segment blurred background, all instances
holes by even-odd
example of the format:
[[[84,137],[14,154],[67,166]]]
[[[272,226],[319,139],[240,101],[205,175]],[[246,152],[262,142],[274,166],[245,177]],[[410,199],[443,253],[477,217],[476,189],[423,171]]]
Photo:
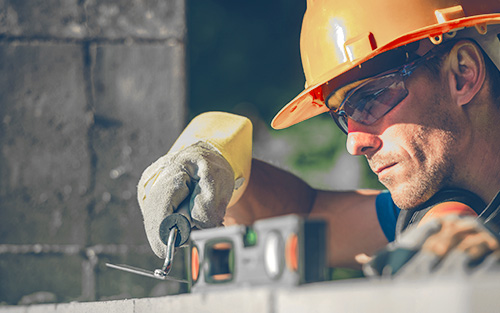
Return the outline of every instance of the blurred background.
[[[147,243],[137,202],[135,188],[141,173],[148,165],[166,152],[190,119],[201,112],[219,110],[246,115],[254,122],[254,156],[296,173],[314,187],[332,189],[348,189],[362,187],[381,188],[368,170],[363,159],[348,156],[345,149],[345,138],[326,114],[284,130],[274,131],[268,125],[276,112],[303,89],[304,79],[300,63],[299,38],[302,15],[305,11],[305,0],[243,1],[217,0],[141,0],[129,1],[113,0],[102,2],[95,0],[36,0],[32,1],[0,0],[0,148],[0,304],[11,304],[103,300],[162,295],[183,292],[185,287],[176,283],[162,282],[105,268],[105,262],[128,264],[148,269],[158,268],[163,262],[154,256]],[[180,275],[182,268],[173,269]]]
[[[358,187],[381,187],[362,159],[348,156],[345,147],[346,138],[327,114],[318,117],[284,130],[272,130],[269,125],[275,114],[287,103],[303,90],[305,81],[301,65],[299,43],[302,18],[306,8],[306,0],[242,1],[219,0],[215,1],[201,1],[187,0],[187,44],[188,94],[189,119],[206,110],[219,110],[237,113],[250,117],[256,129],[254,136],[254,156],[265,160],[294,172],[315,187],[330,189],[350,189]]]

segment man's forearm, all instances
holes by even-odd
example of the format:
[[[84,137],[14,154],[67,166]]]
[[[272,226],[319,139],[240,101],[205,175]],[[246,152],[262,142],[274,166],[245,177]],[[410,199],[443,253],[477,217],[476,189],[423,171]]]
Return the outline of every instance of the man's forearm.
[[[335,266],[358,268],[360,266],[355,259],[356,255],[361,253],[370,254],[383,247],[387,241],[379,225],[375,209],[375,199],[379,191],[370,190],[343,192],[339,191],[335,192],[319,191],[312,188],[302,180],[292,174],[261,161],[253,159],[252,164],[252,170],[248,187],[240,200],[233,206],[227,209],[224,225],[239,224],[250,224],[259,219],[292,213],[315,218],[322,218],[328,222],[328,262],[330,266]]]
[[[227,209],[224,225],[239,224],[250,224],[259,219],[275,216],[293,213],[303,215],[309,214],[315,199],[316,191],[301,179],[292,174],[260,160],[252,159],[252,170],[248,186],[245,192],[239,201],[234,205]]]

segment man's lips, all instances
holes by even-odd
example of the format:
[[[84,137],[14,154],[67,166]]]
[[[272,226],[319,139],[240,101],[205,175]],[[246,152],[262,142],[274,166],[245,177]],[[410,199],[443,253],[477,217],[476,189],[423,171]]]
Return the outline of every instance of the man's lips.
[[[397,164],[398,163],[392,163],[384,165],[383,165],[375,168],[374,171],[377,175],[386,170],[393,167],[393,166]]]

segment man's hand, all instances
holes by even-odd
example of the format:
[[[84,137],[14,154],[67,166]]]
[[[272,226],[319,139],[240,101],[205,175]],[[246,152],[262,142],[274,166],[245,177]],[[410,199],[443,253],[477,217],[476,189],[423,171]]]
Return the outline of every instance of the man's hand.
[[[471,218],[444,218],[441,222],[441,229],[436,233],[432,235],[426,240],[422,246],[422,251],[435,254],[438,258],[443,258],[454,250],[458,253],[466,254],[472,262],[483,258],[490,253],[499,249],[499,244],[492,234],[483,227],[475,220]]]
[[[391,275],[398,279],[419,278],[428,276],[465,275],[477,275],[493,268],[500,271],[500,249],[498,239],[476,219],[472,217],[461,217],[454,215],[434,219],[418,227],[407,231],[396,241],[373,257],[364,267],[365,272],[368,276]]]
[[[203,228],[222,226],[227,207],[236,203],[245,191],[250,176],[252,152],[252,125],[249,119],[233,114],[221,112],[207,112],[197,116],[189,123],[166,155],[157,160],[144,171],[138,185],[138,201],[143,215],[146,233],[151,246],[157,256],[164,259],[166,252],[166,248],[160,238],[159,233],[160,224],[166,217],[182,207],[188,206],[192,221],[191,226]]]
[[[138,189],[138,199],[143,216],[146,232],[150,245],[157,256],[164,258],[166,253],[165,246],[159,237],[159,228],[162,221],[169,215],[178,209],[185,199],[189,206],[193,226],[204,228],[221,226],[224,218],[225,211],[233,193],[234,185],[234,173],[230,165],[222,155],[209,145],[203,142],[199,142],[173,153],[169,153],[152,164],[145,170],[139,182]]]

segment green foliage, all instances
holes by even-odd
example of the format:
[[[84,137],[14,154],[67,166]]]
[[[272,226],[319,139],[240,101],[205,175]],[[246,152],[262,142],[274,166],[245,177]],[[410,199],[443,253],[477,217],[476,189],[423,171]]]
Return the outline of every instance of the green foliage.
[[[290,155],[289,162],[293,167],[305,170],[323,170],[330,167],[338,155],[344,148],[346,138],[336,126],[328,114],[324,114],[313,119],[305,121],[287,129],[279,131],[284,133],[282,136],[286,136],[291,139],[288,143],[293,147],[294,153]]]
[[[332,187],[325,178],[335,165],[336,160],[340,154],[345,152],[345,141],[346,137],[338,128],[328,114],[323,114],[283,130],[275,131],[271,133],[273,138],[285,141],[289,149],[289,153],[284,161],[287,168],[316,188],[321,188],[328,189]]]

